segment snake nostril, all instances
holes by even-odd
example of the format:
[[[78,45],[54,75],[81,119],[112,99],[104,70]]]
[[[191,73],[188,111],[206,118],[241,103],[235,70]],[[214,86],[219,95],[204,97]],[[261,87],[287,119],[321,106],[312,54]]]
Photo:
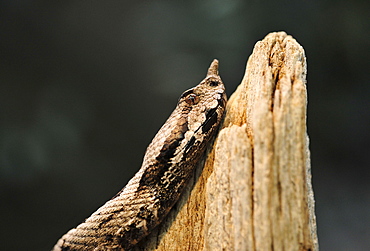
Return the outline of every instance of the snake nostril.
[[[219,81],[215,80],[213,80],[209,82],[209,85],[213,87],[218,86],[219,85]]]

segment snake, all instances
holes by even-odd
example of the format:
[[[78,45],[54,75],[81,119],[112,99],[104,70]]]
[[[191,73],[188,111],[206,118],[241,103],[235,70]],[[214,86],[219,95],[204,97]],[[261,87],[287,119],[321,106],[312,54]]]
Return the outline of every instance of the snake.
[[[214,59],[211,64],[204,79],[196,86],[182,93],[174,110],[147,147],[142,164],[140,169],[121,191],[109,200],[82,223],[70,230],[59,239],[52,250],[56,251],[89,250],[131,250],[157,226],[161,223],[179,198],[210,143],[217,132],[224,115],[227,99],[224,85],[218,73],[218,60]]]

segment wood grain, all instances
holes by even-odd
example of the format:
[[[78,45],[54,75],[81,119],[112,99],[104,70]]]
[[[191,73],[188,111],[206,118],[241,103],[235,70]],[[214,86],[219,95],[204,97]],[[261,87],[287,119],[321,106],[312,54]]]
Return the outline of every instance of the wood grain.
[[[209,152],[204,165],[199,165],[192,187],[188,187],[185,193],[166,219],[140,246],[137,250],[299,250],[318,250],[318,246],[314,208],[314,200],[312,188],[306,119],[307,96],[306,83],[306,60],[304,50],[292,37],[283,32],[270,34],[256,44],[247,64],[245,75],[241,83],[228,102],[225,119],[219,134]]]

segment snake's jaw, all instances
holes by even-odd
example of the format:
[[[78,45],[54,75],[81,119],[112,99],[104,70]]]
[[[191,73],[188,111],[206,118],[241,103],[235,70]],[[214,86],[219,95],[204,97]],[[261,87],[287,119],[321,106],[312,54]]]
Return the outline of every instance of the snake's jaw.
[[[218,74],[218,67],[219,63],[217,59],[214,59],[211,64],[208,70],[206,78],[207,77],[209,77],[213,75],[214,76],[218,76],[216,77],[220,76]]]

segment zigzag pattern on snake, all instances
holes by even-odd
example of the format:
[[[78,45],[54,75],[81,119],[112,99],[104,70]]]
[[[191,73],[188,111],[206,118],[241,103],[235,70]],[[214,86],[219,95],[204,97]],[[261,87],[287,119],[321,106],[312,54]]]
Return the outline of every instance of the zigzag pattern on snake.
[[[177,201],[192,174],[195,167],[203,155],[207,145],[217,131],[223,116],[227,100],[224,85],[218,73],[218,61],[214,60],[209,68],[205,79],[196,86],[184,92],[180,97],[175,109],[147,148],[141,168],[122,190],[114,197],[108,201],[82,223],[62,236],[54,247],[53,251],[80,250],[128,250],[135,246],[139,241],[150,233],[163,219]]]

